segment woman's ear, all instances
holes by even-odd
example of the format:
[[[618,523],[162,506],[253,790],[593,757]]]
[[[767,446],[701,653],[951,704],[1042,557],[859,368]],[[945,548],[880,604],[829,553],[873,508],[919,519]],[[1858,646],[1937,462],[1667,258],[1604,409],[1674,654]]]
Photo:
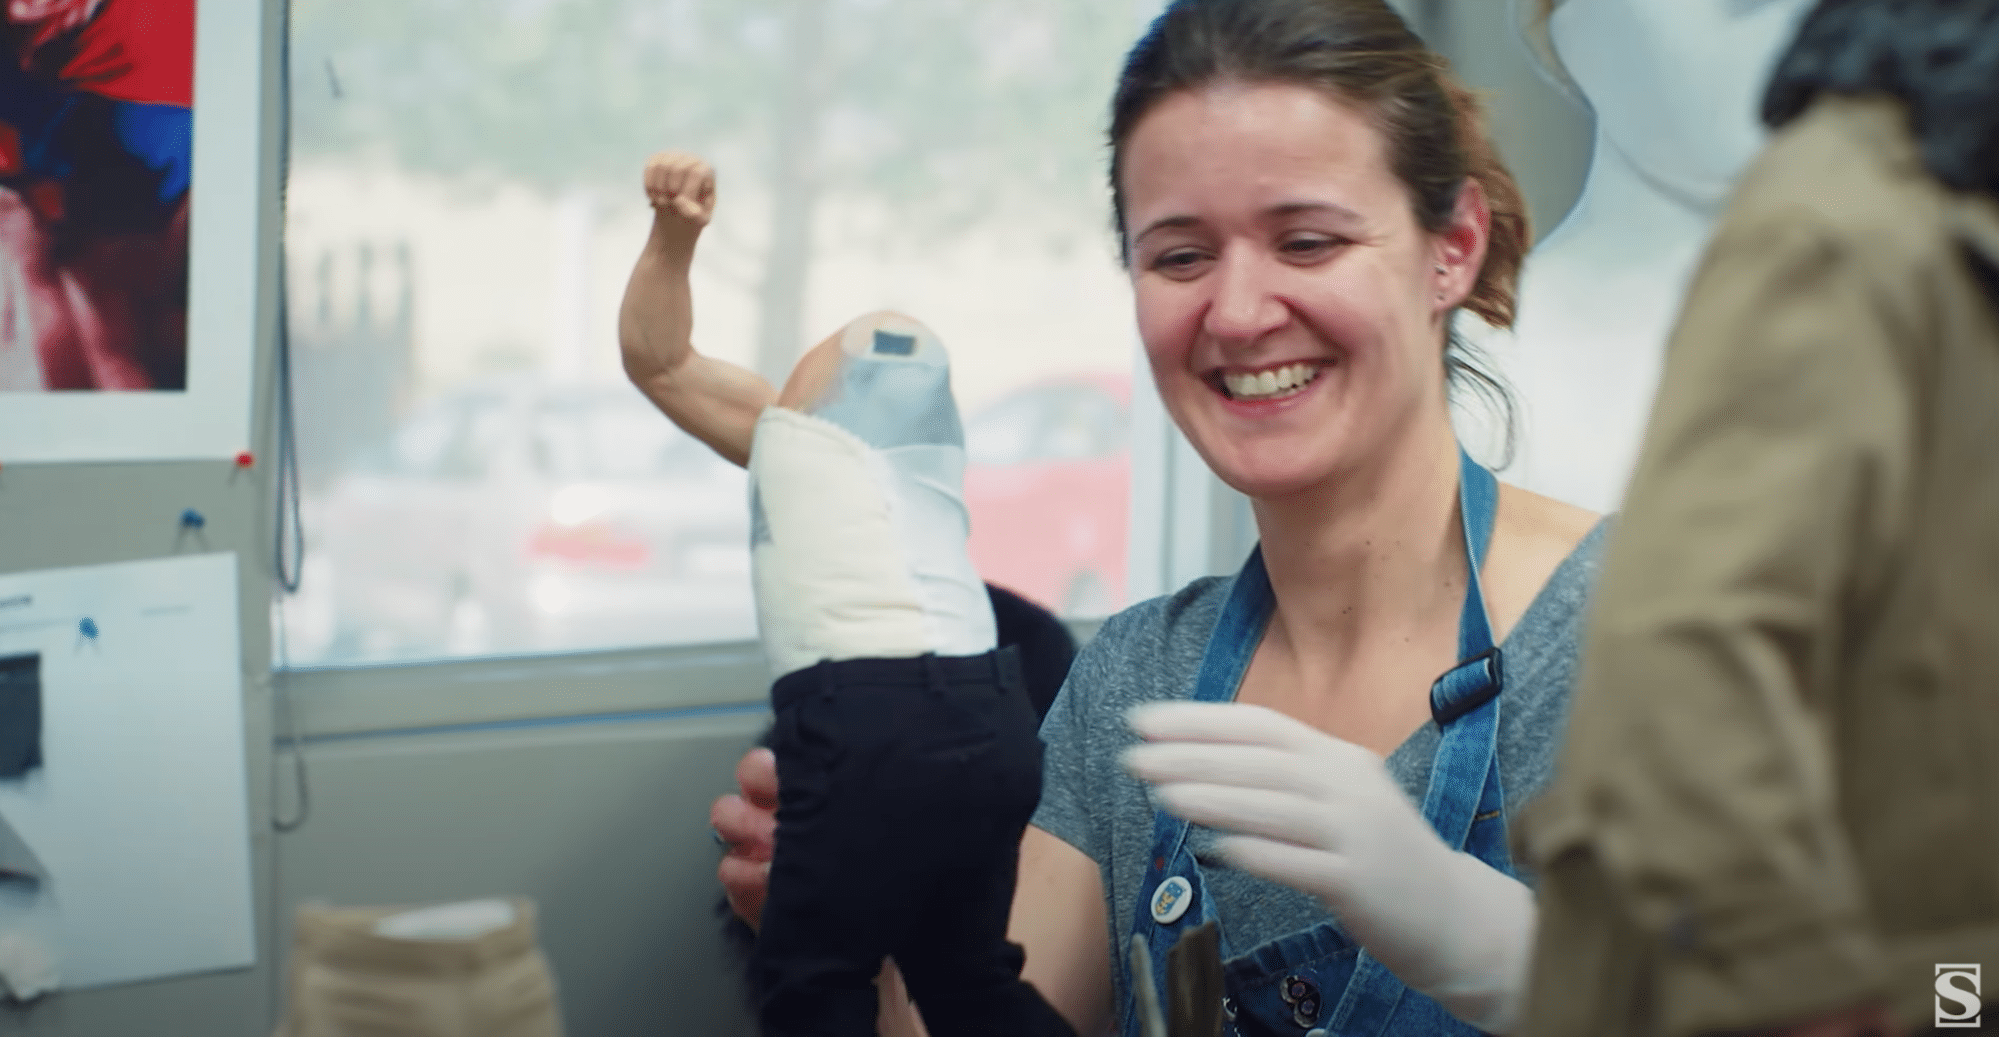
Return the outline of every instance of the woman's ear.
[[[1433,272],[1437,278],[1437,296],[1442,309],[1452,309],[1463,304],[1476,286],[1490,239],[1490,206],[1482,185],[1475,177],[1467,177],[1459,191],[1449,225],[1433,236],[1434,254]]]

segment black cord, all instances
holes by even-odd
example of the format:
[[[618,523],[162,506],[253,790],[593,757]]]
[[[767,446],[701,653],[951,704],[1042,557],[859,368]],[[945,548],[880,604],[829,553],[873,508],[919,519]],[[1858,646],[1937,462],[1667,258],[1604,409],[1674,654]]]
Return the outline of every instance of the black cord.
[[[283,10],[279,53],[278,116],[279,140],[278,170],[280,205],[280,246],[277,256],[277,325],[275,338],[277,451],[276,476],[277,513],[274,570],[281,588],[288,594],[296,594],[301,586],[304,548],[296,438],[288,307],[289,287],[284,238],[287,229],[289,160],[291,147],[291,122],[290,3],[277,5]]]
[[[276,10],[278,19],[277,119],[278,137],[279,247],[276,262],[275,409],[278,439],[275,463],[276,526],[273,558],[275,579],[285,595],[297,593],[301,582],[304,538],[300,510],[290,353],[286,251],[288,178],[291,141],[291,0],[265,4],[265,11]],[[311,803],[307,772],[288,686],[288,627],[279,601],[277,645],[285,661],[284,669],[274,668],[270,685],[287,752],[292,759],[297,796],[297,813],[291,818],[280,817],[274,773],[271,824],[276,833],[290,833],[302,827],[310,817]],[[281,948],[284,929],[278,854],[272,850],[267,915],[271,929],[266,945]],[[270,1012],[282,1018],[284,953],[273,950],[268,957]]]
[[[291,818],[280,817],[274,808],[272,819],[273,830],[281,834],[290,833],[302,827],[311,815],[311,797],[306,767],[289,693],[285,692],[279,696],[283,699],[282,722],[286,732],[286,751],[292,758],[297,800],[297,813]]]
[[[277,526],[275,572],[281,588],[288,594],[296,594],[301,586],[304,548],[289,343],[286,307],[281,300],[278,307],[279,328],[276,345],[278,448],[276,480],[277,506]],[[282,246],[278,261],[280,299],[288,292]]]
[[[287,229],[289,160],[291,145],[291,49],[290,2],[276,4],[280,12],[278,69],[278,169],[280,246],[277,257],[277,324],[275,340],[277,449],[276,466],[276,534],[274,548],[274,574],[284,594],[296,594],[301,584],[304,547],[296,441],[288,309],[289,288],[284,237]],[[282,699],[282,721],[286,745],[293,764],[298,806],[297,815],[286,819],[273,811],[272,824],[276,832],[289,833],[301,827],[311,815],[311,802],[305,762],[289,695],[281,676],[272,683],[277,697]],[[281,621],[280,641],[289,636]]]

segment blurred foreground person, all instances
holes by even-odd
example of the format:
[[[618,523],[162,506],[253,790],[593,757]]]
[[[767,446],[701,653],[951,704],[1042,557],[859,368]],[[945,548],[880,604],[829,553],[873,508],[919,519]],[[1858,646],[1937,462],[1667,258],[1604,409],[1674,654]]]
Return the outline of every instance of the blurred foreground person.
[[[1999,146],[1999,0],[1824,0],[1779,64],[1763,112],[1778,134],[1741,185],[1682,312],[1625,514],[1607,554],[1559,774],[1544,801],[1528,811],[1522,841],[1541,876],[1541,920],[1523,1032],[1538,1035],[1861,1034],[1978,1026],[1980,965],[1999,956],[1999,688]]]

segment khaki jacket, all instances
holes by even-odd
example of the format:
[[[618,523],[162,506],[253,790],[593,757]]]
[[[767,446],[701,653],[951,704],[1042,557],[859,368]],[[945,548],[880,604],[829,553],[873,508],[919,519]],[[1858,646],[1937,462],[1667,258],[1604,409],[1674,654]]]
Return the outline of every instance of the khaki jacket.
[[[1928,176],[1894,101],[1827,97],[1777,136],[1743,181],[1703,262],[1668,350],[1663,381],[1623,516],[1610,537],[1557,779],[1520,825],[1519,851],[1540,873],[1541,926],[1522,1033],[1536,1036],[1684,1035],[1782,1024],[1872,998],[1886,998],[1905,1025],[1931,1025],[1937,964],[1982,963],[1987,1001],[1999,1001],[1999,304],[1979,279],[1999,290],[1999,208],[1988,198],[1952,195]]]

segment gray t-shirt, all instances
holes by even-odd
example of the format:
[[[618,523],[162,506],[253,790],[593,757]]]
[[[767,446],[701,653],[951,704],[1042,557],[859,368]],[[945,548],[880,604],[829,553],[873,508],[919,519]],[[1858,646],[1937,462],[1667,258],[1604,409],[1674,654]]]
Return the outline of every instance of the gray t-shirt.
[[[1109,619],[1079,656],[1040,729],[1046,746],[1043,796],[1031,823],[1068,843],[1099,863],[1106,893],[1111,947],[1123,946],[1151,848],[1154,807],[1143,784],[1121,769],[1119,755],[1137,740],[1123,719],[1130,707],[1149,701],[1191,698],[1205,647],[1234,583],[1232,576],[1197,580],[1178,593],[1144,602]],[[1563,733],[1590,588],[1595,582],[1607,522],[1600,522],[1554,573],[1503,643],[1505,667],[1497,750],[1509,816],[1549,781]],[[1211,863],[1217,834],[1197,825],[1189,839],[1234,954],[1331,920],[1315,897]],[[1386,767],[1418,805],[1424,797],[1441,731],[1428,721],[1389,756]],[[1118,984],[1115,1004],[1123,1004],[1122,970],[1112,969]]]

